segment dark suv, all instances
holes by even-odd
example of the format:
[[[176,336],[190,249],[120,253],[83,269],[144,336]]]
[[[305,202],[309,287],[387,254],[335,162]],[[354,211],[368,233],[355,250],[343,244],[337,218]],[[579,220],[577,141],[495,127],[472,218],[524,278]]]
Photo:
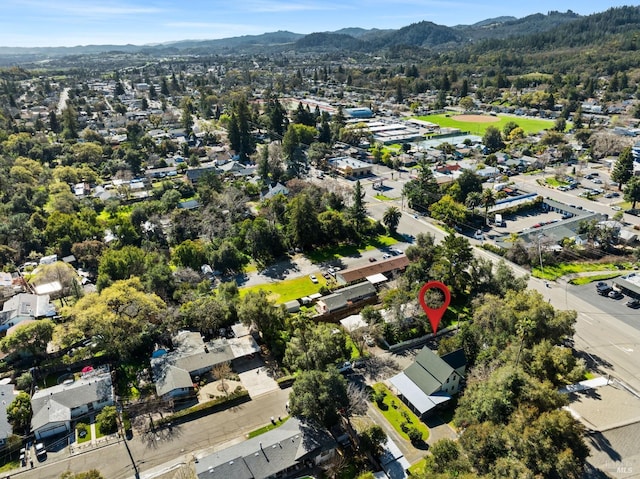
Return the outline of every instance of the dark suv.
[[[596,285],[596,289],[598,294],[603,296],[607,296],[612,290],[611,286],[605,282],[598,282]]]

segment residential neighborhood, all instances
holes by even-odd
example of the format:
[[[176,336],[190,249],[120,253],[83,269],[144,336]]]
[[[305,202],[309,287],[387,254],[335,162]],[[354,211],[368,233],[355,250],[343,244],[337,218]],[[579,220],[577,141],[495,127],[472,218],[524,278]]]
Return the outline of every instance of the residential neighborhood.
[[[36,50],[0,54],[0,476],[31,478],[351,478],[628,477],[639,454],[627,445],[639,424],[640,256],[640,77],[635,68],[635,40],[624,31],[602,31],[603,42],[625,42],[614,62],[599,48],[590,63],[581,57],[592,42],[575,33],[577,53],[563,63],[553,57],[567,43],[560,24],[579,32],[605,25],[640,25],[640,7],[625,7],[587,16],[554,12],[521,20],[532,29],[517,34],[516,54],[484,27],[461,26],[469,41],[423,22],[406,27],[412,34],[394,41],[396,32],[329,33],[290,38],[232,40],[221,51],[214,45],[80,48],[78,55]],[[504,18],[491,27],[507,37],[515,26]],[[405,45],[419,37],[430,42],[442,34],[442,44]],[[545,46],[548,55],[526,53]],[[422,289],[435,281],[446,288]]]

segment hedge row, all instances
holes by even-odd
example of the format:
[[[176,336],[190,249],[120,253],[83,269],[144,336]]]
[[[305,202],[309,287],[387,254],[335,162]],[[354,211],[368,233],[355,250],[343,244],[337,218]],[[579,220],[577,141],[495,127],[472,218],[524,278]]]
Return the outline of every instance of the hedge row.
[[[243,390],[239,391],[235,391],[224,397],[220,397],[179,411],[169,416],[164,417],[157,423],[164,425],[171,422],[180,423],[194,420],[225,409],[247,402],[251,400],[248,391]]]

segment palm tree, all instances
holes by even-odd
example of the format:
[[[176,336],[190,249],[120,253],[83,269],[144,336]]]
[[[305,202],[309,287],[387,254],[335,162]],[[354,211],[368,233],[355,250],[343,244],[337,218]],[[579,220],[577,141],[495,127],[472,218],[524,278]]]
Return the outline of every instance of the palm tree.
[[[485,188],[482,193],[482,203],[484,207],[485,211],[485,224],[488,224],[488,209],[496,204],[496,200],[494,192],[491,188]]]
[[[383,223],[389,230],[391,234],[395,234],[402,214],[400,210],[394,206],[390,206],[385,212],[383,216]]]

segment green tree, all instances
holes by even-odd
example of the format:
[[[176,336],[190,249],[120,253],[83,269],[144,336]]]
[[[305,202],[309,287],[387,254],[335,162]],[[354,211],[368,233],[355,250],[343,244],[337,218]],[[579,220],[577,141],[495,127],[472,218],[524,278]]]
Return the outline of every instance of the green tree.
[[[15,397],[11,403],[10,402],[6,409],[8,422],[12,425],[14,432],[24,434],[29,433],[32,414],[31,402],[29,393],[23,392],[19,392]]]
[[[640,177],[634,175],[627,183],[624,192],[624,200],[632,203],[632,208],[635,209],[637,201],[640,201]]]
[[[299,373],[293,386],[290,398],[290,411],[293,416],[302,416],[313,422],[328,428],[334,425],[338,421],[339,411],[348,407],[347,387],[346,380],[336,369],[330,369],[326,371],[310,370]]]
[[[485,214],[485,224],[488,224],[488,212],[489,208],[495,205],[496,201],[494,190],[490,188],[485,188],[482,192],[482,205],[484,206]]]
[[[296,327],[292,336],[287,345],[283,362],[292,370],[322,370],[335,368],[335,364],[346,359],[349,353],[346,343],[346,337],[341,331],[337,333],[334,326],[327,324],[319,324],[311,326],[308,318],[302,316],[296,323]]]
[[[452,196],[459,202],[465,204],[469,194],[477,192],[482,192],[482,178],[471,170],[469,169],[464,169],[462,173],[458,178],[456,182],[459,187],[458,193]]]
[[[424,212],[428,210],[429,206],[440,199],[439,187],[429,165],[424,161],[419,161],[417,169],[418,173],[418,177],[407,182],[403,188],[403,196],[407,198],[410,207],[419,211]]]
[[[467,210],[464,205],[456,201],[450,195],[444,195],[440,200],[432,204],[429,208],[430,215],[435,219],[441,221],[447,225],[452,226],[456,224],[464,224],[467,216]]]
[[[485,131],[482,142],[486,147],[490,153],[494,153],[502,149],[504,145],[501,134],[499,129],[493,126],[489,126]]]
[[[384,212],[382,221],[392,235],[396,233],[402,214],[402,213],[396,206],[391,206]]]
[[[54,325],[53,321],[47,319],[29,322],[23,324],[19,324],[11,335],[6,336],[0,340],[0,350],[6,353],[25,351],[35,356],[46,354],[47,345],[53,336]]]
[[[115,406],[105,406],[100,413],[96,414],[96,420],[99,426],[99,429],[102,434],[112,434],[118,431],[118,425],[117,421],[118,417],[118,413]]]
[[[376,424],[373,424],[359,433],[360,441],[360,448],[364,451],[369,453],[374,457],[378,457],[382,452],[383,446],[387,439],[387,436],[382,427]]]
[[[622,190],[622,186],[628,183],[633,175],[633,157],[631,147],[626,147],[620,154],[614,165],[611,175],[611,180],[618,182],[618,191]]]
[[[261,334],[264,341],[270,347],[271,351],[276,357],[281,358],[284,353],[286,344],[282,336],[284,329],[286,315],[286,311],[280,306],[273,304],[268,298],[263,289],[256,292],[250,292],[244,296],[243,301],[239,303],[237,309],[238,319],[247,325],[254,325]]]
[[[63,315],[73,320],[73,327],[82,332],[85,337],[93,337],[101,349],[123,360],[129,359],[140,352],[140,348],[146,344],[152,346],[146,341],[152,342],[154,337],[162,332],[161,324],[166,315],[166,305],[162,299],[154,294],[145,293],[138,277],[132,279],[116,281],[110,286],[105,288],[99,293],[90,293],[83,297],[73,306],[63,311]]]
[[[304,250],[318,243],[320,230],[316,212],[313,203],[307,194],[301,193],[291,200],[286,214],[287,220],[287,235],[292,246],[297,246]]]
[[[349,217],[352,222],[357,233],[363,233],[368,219],[368,213],[366,208],[364,199],[365,193],[362,188],[360,181],[357,179],[352,196],[352,204],[349,209]]]

